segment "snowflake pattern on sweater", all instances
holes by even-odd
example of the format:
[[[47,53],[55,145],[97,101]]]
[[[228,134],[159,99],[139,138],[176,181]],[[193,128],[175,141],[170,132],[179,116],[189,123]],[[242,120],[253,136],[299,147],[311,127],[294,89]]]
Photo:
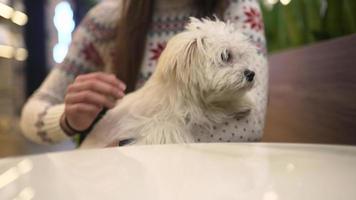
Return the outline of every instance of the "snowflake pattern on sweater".
[[[93,8],[88,14],[77,29],[67,55],[63,63],[55,67],[40,87],[29,100],[24,107],[21,122],[24,135],[35,142],[50,144],[70,139],[61,129],[59,125],[59,120],[64,110],[63,100],[67,86],[79,75],[96,71],[111,71],[114,58],[117,20],[119,16],[120,1],[104,1]],[[245,119],[232,119],[221,124],[216,124],[213,128],[216,134],[208,134],[196,123],[194,130],[194,135],[196,142],[224,142],[257,141],[261,139],[263,130],[266,110],[267,96],[268,71],[266,59],[266,43],[264,35],[264,28],[261,11],[257,0],[229,0],[229,5],[224,15],[224,20],[228,20],[249,37],[252,43],[256,45],[259,54],[258,65],[253,67],[257,75],[256,87],[250,93],[256,104],[256,108]],[[141,87],[154,71],[157,61],[167,42],[174,35],[184,30],[190,16],[196,16],[197,12],[192,6],[183,5],[178,7],[156,10],[154,14],[152,24],[147,36],[144,56],[136,87]]]

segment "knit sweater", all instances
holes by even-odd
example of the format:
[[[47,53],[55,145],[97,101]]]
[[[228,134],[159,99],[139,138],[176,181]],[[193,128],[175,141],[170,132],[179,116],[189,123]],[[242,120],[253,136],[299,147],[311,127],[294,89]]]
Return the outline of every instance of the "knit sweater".
[[[62,63],[54,67],[37,91],[32,95],[23,108],[21,120],[21,127],[25,136],[36,143],[52,144],[71,139],[60,127],[60,118],[64,111],[64,98],[67,86],[73,82],[77,75],[98,71],[111,72],[115,49],[114,47],[116,36],[116,26],[120,13],[121,0],[103,1],[91,10],[76,29],[67,55]],[[213,126],[214,134],[206,134],[197,123],[193,135],[197,142],[223,142],[256,141],[261,139],[263,132],[266,109],[267,95],[268,71],[266,57],[265,39],[260,8],[257,0],[229,0],[229,5],[224,14],[224,20],[228,20],[249,37],[251,41],[257,46],[258,52],[257,65],[252,67],[256,74],[256,84],[250,93],[256,105],[248,116],[242,119],[231,119],[221,124]],[[136,87],[141,87],[154,71],[158,59],[168,40],[174,35],[182,31],[190,16],[195,16],[198,12],[192,5],[192,0],[157,0],[154,9],[153,21],[147,36],[144,52],[144,56]]]

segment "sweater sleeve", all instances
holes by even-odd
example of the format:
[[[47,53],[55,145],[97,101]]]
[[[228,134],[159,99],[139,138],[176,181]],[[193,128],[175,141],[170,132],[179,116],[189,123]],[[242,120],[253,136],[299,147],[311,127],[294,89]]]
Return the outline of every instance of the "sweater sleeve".
[[[37,143],[46,144],[52,144],[61,142],[70,139],[60,127],[60,118],[64,111],[64,106],[63,102],[67,86],[72,83],[76,76],[83,74],[106,69],[110,63],[110,59],[107,59],[107,50],[114,39],[116,30],[114,21],[117,21],[116,17],[118,11],[117,4],[112,1],[105,1],[92,9],[77,28],[75,32],[67,54],[63,62],[52,69],[52,70],[41,85],[29,99],[23,107],[20,124],[24,136]]]

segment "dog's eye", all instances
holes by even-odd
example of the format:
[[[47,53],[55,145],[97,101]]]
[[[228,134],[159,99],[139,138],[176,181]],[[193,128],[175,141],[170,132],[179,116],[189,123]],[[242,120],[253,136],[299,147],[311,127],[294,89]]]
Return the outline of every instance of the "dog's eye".
[[[224,50],[221,54],[221,58],[223,62],[230,62],[232,57],[231,54],[232,53],[228,50]]]

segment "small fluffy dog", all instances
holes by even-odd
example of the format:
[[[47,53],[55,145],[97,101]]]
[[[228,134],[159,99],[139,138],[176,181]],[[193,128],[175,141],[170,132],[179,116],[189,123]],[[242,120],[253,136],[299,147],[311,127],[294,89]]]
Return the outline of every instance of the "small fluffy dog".
[[[250,70],[256,54],[254,46],[249,42],[248,38],[234,28],[231,24],[222,22],[217,19],[213,20],[191,18],[185,31],[173,37],[168,43],[161,55],[155,72],[142,88],[126,96],[118,102],[117,106],[109,111],[94,128],[81,145],[81,148],[105,147],[116,141],[120,141],[133,138],[135,144],[189,143],[194,141],[191,130],[194,123],[201,125],[209,131],[214,123],[220,123],[228,118],[246,116],[252,108],[252,104],[246,93],[250,90],[254,83],[254,72]]]

